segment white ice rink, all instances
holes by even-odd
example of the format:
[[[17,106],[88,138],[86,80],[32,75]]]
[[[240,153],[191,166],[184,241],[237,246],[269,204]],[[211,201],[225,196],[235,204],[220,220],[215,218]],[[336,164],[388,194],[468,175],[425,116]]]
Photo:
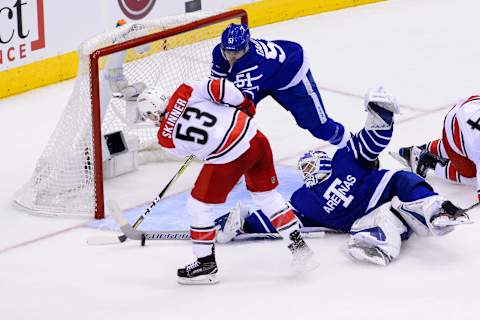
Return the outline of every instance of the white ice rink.
[[[399,259],[386,268],[357,264],[349,260],[342,251],[346,238],[344,234],[309,240],[322,264],[318,269],[303,277],[294,277],[289,270],[290,254],[281,241],[261,241],[218,246],[217,255],[222,281],[216,286],[181,286],[176,283],[176,269],[193,260],[189,241],[155,241],[142,248],[132,241],[119,245],[95,247],[85,245],[86,238],[102,232],[82,227],[86,220],[30,216],[12,206],[11,198],[32,173],[36,162],[54,128],[73,87],[73,80],[0,100],[0,144],[3,148],[0,170],[0,319],[60,319],[64,320],[111,319],[409,319],[480,319],[480,223],[462,227],[442,238],[421,238],[414,236],[404,244]],[[272,39],[290,39],[301,43],[310,57],[311,67],[329,114],[353,130],[359,130],[364,125],[363,94],[371,85],[382,84],[396,96],[403,108],[403,114],[398,117],[390,151],[404,145],[419,144],[439,137],[444,114],[458,97],[480,93],[479,63],[480,59],[480,43],[478,39],[480,2],[475,0],[393,0],[386,2],[297,19],[253,29],[253,37]],[[278,164],[294,165],[298,154],[316,146],[327,147],[295,126],[293,119],[270,99],[258,105],[258,125],[271,141]],[[464,207],[475,202],[474,188],[448,184],[431,178],[437,191]],[[175,192],[189,190],[196,175],[197,166],[188,170],[175,187]],[[154,197],[164,182],[144,180],[128,182],[150,186]],[[179,164],[158,164],[166,182]],[[382,167],[400,168],[386,153],[381,157]],[[471,211],[472,220],[477,220],[480,210]]]

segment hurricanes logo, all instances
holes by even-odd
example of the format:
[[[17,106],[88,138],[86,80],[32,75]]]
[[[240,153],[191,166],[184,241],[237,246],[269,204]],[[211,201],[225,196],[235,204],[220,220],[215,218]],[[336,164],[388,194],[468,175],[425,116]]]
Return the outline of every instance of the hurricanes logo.
[[[118,0],[118,3],[123,13],[129,18],[134,20],[138,20],[143,18],[151,11],[155,4],[155,0]]]

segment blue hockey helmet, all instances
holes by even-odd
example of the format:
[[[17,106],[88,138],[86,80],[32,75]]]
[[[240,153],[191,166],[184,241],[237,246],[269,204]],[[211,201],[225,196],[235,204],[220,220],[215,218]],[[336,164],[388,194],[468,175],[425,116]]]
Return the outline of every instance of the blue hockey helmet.
[[[299,158],[298,163],[298,168],[301,172],[306,186],[308,187],[312,187],[316,185],[326,179],[331,173],[332,169],[331,164],[332,160],[325,151],[318,150],[312,150],[305,153]]]
[[[221,45],[222,49],[229,51],[239,51],[247,48],[250,40],[250,32],[248,26],[244,24],[235,24],[231,23],[223,32],[221,38]]]

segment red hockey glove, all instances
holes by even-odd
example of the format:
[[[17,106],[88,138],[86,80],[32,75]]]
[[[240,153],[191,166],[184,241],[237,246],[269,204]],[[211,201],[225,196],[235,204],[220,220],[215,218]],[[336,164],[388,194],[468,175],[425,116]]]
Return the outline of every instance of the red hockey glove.
[[[253,118],[256,113],[256,108],[254,102],[251,100],[245,95],[244,94],[245,99],[243,101],[237,108],[245,113],[249,116]]]

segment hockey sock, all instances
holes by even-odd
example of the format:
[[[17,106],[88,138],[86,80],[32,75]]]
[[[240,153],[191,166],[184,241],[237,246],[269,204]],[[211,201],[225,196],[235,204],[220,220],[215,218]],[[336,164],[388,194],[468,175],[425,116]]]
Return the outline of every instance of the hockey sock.
[[[280,234],[284,240],[288,240],[291,233],[296,230],[299,230],[299,223],[297,218],[292,209],[288,206],[269,217],[272,224]]]
[[[199,258],[207,256],[213,254],[213,248],[215,240],[216,232],[216,226],[204,227],[200,227],[202,228],[191,226],[190,231],[193,248],[193,252],[195,256]]]
[[[443,158],[448,159],[448,157],[445,150],[441,139],[437,139],[427,143],[427,144],[421,146],[421,148],[427,149],[429,152],[439,157]]]

